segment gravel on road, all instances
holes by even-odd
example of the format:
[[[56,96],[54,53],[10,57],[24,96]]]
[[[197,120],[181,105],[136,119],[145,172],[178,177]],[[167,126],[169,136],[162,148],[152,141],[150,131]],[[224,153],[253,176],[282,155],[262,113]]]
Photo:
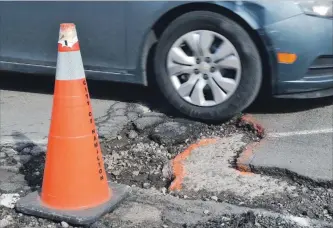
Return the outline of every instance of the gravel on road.
[[[185,189],[179,192],[168,191],[168,189],[174,177],[168,168],[171,160],[193,143],[203,138],[223,138],[243,136],[232,143],[233,153],[228,155],[232,158],[223,167],[230,165],[228,169],[235,169],[234,164],[238,154],[247,144],[261,139],[263,133],[254,126],[238,117],[220,125],[209,125],[183,119],[173,119],[161,114],[150,113],[143,111],[115,135],[109,136],[105,134],[101,136],[101,144],[105,162],[105,167],[111,181],[129,185],[140,191],[152,191],[164,197],[172,197],[172,200],[181,201],[188,207],[192,202],[213,203],[221,204],[228,203],[251,208],[263,208],[275,213],[288,213],[298,218],[317,219],[328,222],[332,222],[333,211],[332,207],[333,190],[314,186],[307,186],[295,183],[289,180],[275,180],[281,183],[287,183],[294,190],[282,194],[274,195],[257,195],[253,197],[241,196],[231,191],[222,188],[218,192],[203,188],[196,191]],[[146,205],[148,201],[144,203],[140,202],[139,208],[130,210],[127,218],[130,222],[118,221],[114,218],[126,207],[126,203],[113,213],[107,215],[99,221],[95,227],[126,227],[126,223],[130,227],[140,227],[155,215],[159,218],[152,223],[146,223],[147,227],[153,227],[157,224],[172,227],[216,227],[216,223],[223,227],[301,227],[298,223],[277,214],[273,216],[260,212],[256,213],[246,210],[241,213],[226,214],[217,216],[211,216],[213,210],[201,208],[202,217],[196,223],[176,220],[183,213],[168,212],[168,216],[161,216],[161,212],[152,206]],[[0,181],[0,193],[5,194],[11,192],[19,193],[21,197],[31,191],[40,190],[45,160],[45,147],[30,143],[23,145],[1,145],[0,152],[4,154],[0,160],[2,168],[14,174],[5,176]],[[0,206],[1,222],[8,227],[64,227],[71,226],[65,223],[55,223],[48,220],[17,214],[11,209]],[[130,202],[130,207],[134,209],[139,197],[137,194],[134,202]],[[146,219],[142,207],[150,212],[150,217]],[[149,118],[153,124],[142,125]],[[137,217],[140,221],[131,221]],[[271,177],[263,177],[262,181]],[[189,221],[194,219],[189,216]],[[137,121],[144,118],[145,121]],[[141,213],[136,217],[135,213]]]

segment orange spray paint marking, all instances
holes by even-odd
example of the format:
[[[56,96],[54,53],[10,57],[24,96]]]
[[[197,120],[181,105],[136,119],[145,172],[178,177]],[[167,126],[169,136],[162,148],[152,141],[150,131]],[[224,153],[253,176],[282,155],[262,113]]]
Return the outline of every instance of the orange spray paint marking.
[[[179,190],[181,190],[184,177],[185,177],[186,173],[185,174],[184,162],[190,155],[193,150],[206,145],[213,144],[217,142],[217,139],[203,139],[196,143],[191,145],[185,150],[174,158],[172,163],[173,167],[173,173],[175,177],[174,181],[171,184],[169,188],[170,191]]]
[[[256,142],[249,144],[237,159],[237,165],[236,163],[237,168],[241,173],[242,174],[247,173],[251,173],[252,171],[249,165],[254,156],[254,149],[261,143],[259,142]]]
[[[256,131],[258,136],[263,137],[265,136],[265,130],[263,126],[251,115],[249,114],[247,114],[241,117],[241,121],[252,126],[255,130]]]
[[[244,176],[252,176],[255,175],[251,172],[250,172],[236,171],[241,175]]]

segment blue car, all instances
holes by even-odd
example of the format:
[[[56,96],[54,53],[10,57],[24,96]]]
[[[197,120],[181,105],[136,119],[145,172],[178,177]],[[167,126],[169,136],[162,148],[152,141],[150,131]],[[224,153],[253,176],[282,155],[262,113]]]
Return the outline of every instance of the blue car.
[[[60,23],[69,22],[76,23],[85,70],[88,78],[140,84],[157,87],[171,105],[187,116],[204,121],[221,121],[241,112],[253,102],[261,89],[267,89],[274,97],[293,98],[313,98],[333,95],[333,22],[332,1],[268,1],[264,0],[236,1],[134,1],[78,2],[74,1],[14,2],[0,1],[0,70],[47,75],[54,75],[57,56],[57,42]]]

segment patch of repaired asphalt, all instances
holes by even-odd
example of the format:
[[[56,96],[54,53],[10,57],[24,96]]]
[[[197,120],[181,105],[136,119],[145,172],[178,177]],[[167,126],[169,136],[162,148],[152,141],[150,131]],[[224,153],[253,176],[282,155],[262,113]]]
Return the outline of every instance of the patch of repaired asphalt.
[[[216,142],[207,145],[201,146],[193,150],[187,159],[183,163],[186,174],[180,191],[171,192],[172,195],[187,199],[200,199],[210,201],[226,202],[238,205],[244,205],[249,207],[264,208],[281,213],[290,213],[297,216],[303,216],[313,218],[318,218],[328,221],[333,221],[333,189],[310,184],[304,185],[286,178],[278,178],[260,174],[239,172],[231,164],[235,154],[246,144],[243,140],[244,136],[240,134],[216,140]]]
[[[217,195],[221,192],[232,192],[237,197],[247,196],[248,200],[253,200],[253,198],[260,196],[279,194],[287,191],[291,191],[292,187],[286,182],[266,176],[249,173],[243,173],[233,168],[230,164],[236,152],[242,150],[247,143],[242,139],[246,136],[239,134],[218,139],[213,143],[194,149],[188,159],[184,161],[184,168],[186,171],[186,177],[184,180],[184,190],[199,192],[200,191],[206,191]]]

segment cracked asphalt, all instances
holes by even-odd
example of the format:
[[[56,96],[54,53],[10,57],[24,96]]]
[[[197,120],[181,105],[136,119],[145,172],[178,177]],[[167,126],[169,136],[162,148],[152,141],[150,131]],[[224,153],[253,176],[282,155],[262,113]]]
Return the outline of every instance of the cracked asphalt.
[[[330,130],[332,126],[332,98],[309,101],[276,101],[252,107],[248,110],[265,128],[266,137],[261,140],[261,134],[256,127],[250,126],[238,117],[219,125],[210,125],[193,121],[178,114],[151,90],[137,86],[92,81],[88,81],[94,115],[100,137],[105,165],[109,180],[131,186],[132,193],[115,211],[104,216],[90,227],[281,227],[333,227],[333,190],[330,184],[332,136]],[[16,213],[11,202],[41,187],[47,139],[52,105],[53,79],[42,76],[4,74],[0,79],[0,227],[73,227],[65,222],[56,222]],[[245,154],[251,144],[269,141],[270,147],[260,147],[253,150],[251,160],[248,164],[254,173],[243,172],[237,169],[237,158]],[[187,172],[183,173],[175,172],[175,165],[180,165]],[[315,129],[325,129],[321,132],[308,132]],[[297,146],[293,145],[291,137],[295,139]],[[185,157],[184,161],[176,163],[180,159]],[[176,191],[171,186],[180,187]],[[315,157],[312,152],[317,149]]]

